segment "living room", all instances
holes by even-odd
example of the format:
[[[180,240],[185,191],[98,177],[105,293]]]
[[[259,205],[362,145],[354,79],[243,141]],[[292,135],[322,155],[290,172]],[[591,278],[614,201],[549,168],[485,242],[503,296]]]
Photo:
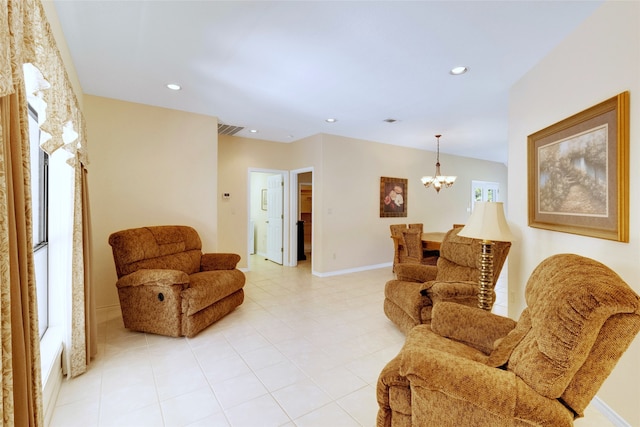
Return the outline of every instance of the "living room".
[[[508,257],[509,315],[516,319],[525,306],[524,285],[535,265],[551,254],[570,252],[592,257],[611,267],[637,291],[639,241],[637,214],[640,202],[635,192],[629,190],[629,243],[625,243],[528,227],[527,136],[535,132],[626,90],[634,97],[640,88],[640,24],[640,8],[637,2],[607,1],[584,23],[511,88],[509,96],[508,168],[502,163],[448,155],[440,156],[444,171],[460,176],[457,185],[437,195],[430,189],[421,188],[419,177],[432,170],[435,153],[325,134],[321,134],[285,145],[217,135],[218,118],[85,95],[75,86],[87,121],[91,162],[89,174],[95,263],[92,272],[98,311],[106,312],[117,306],[115,273],[107,238],[111,232],[136,225],[188,223],[200,231],[207,251],[223,250],[243,254],[241,267],[248,268],[248,168],[288,170],[313,167],[314,181],[314,235],[313,272],[321,276],[371,268],[390,262],[392,251],[387,229],[392,220],[378,218],[378,185],[380,176],[407,177],[410,191],[408,222],[423,222],[426,228],[444,232],[452,223],[464,223],[468,217],[469,183],[473,179],[499,182],[510,225],[517,238]],[[640,425],[637,397],[640,393],[640,342],[634,341],[598,394],[598,401],[620,425]],[[55,24],[55,9],[50,5],[46,8],[72,80],[75,73],[60,30]],[[631,100],[630,146],[635,147],[640,128],[634,119],[637,108]],[[640,163],[640,152],[630,149],[629,164]],[[640,175],[630,170],[630,188],[640,181]],[[222,193],[230,193],[230,199],[222,199]]]
[[[528,275],[541,260],[554,253],[575,252],[592,257],[610,266],[638,290],[633,280],[638,272],[635,256],[639,242],[633,231],[638,226],[633,214],[630,218],[630,243],[624,243],[528,228],[527,193],[527,136],[627,89],[633,94],[638,87],[638,9],[635,3],[606,2],[597,12],[513,87],[510,93],[508,172],[503,164],[442,155],[441,161],[444,172],[459,175],[461,182],[437,195],[433,190],[420,188],[419,179],[434,163],[433,153],[343,138],[327,134],[319,135],[287,145],[274,143],[263,145],[245,138],[218,137],[218,151],[210,154],[218,164],[217,174],[210,170],[203,172],[189,162],[182,167],[186,174],[203,173],[211,175],[191,185],[193,194],[205,194],[209,191],[204,182],[217,182],[218,194],[229,192],[232,199],[192,200],[193,223],[202,229],[208,247],[247,253],[247,201],[249,167],[290,170],[314,166],[314,212],[314,239],[313,270],[324,274],[390,262],[391,248],[388,235],[389,220],[378,218],[378,181],[380,176],[408,177],[410,192],[408,222],[425,222],[425,229],[446,230],[453,223],[466,221],[469,196],[464,183],[474,179],[500,182],[509,221],[517,237],[508,258],[509,314],[516,318],[525,305],[523,291]],[[216,123],[208,118],[85,96],[87,120],[91,126],[104,123],[91,131],[94,174],[94,199],[105,197],[99,206],[125,206],[126,210],[118,214],[109,210],[94,209],[96,252],[106,262],[95,270],[102,282],[104,304],[116,304],[108,248],[98,246],[113,230],[144,221],[147,201],[137,195],[163,188],[179,188],[170,177],[151,173],[147,168],[164,164],[175,168],[176,152],[156,150],[158,146],[170,144],[170,136],[185,128],[195,135],[206,135],[205,141],[189,138],[203,150],[209,150]],[[632,425],[639,423],[634,396],[640,394],[636,373],[640,349],[636,339],[597,396]],[[113,176],[116,162],[108,163],[107,152],[114,149],[129,159],[131,167],[142,168],[141,176],[149,176],[149,182],[125,199],[113,191],[129,185],[125,177]],[[123,123],[121,132],[139,124],[138,138],[146,134],[149,147],[134,158],[130,150],[133,137],[116,140],[107,133],[106,123]],[[157,124],[182,118],[189,122],[173,125],[168,132],[156,130]],[[163,212],[163,221],[177,221],[184,212],[177,208],[175,212]],[[638,124],[631,121],[631,147],[633,147]],[[638,202],[631,191],[630,212],[635,212]],[[178,191],[167,191],[161,197],[183,197]],[[633,165],[638,154],[631,150],[629,162]],[[638,177],[631,171],[630,183],[638,182]],[[146,156],[154,152],[154,160],[150,164]],[[607,60],[592,60],[597,53]],[[217,226],[209,221],[217,216]],[[127,117],[137,117],[134,124]],[[631,118],[635,107],[632,99]]]

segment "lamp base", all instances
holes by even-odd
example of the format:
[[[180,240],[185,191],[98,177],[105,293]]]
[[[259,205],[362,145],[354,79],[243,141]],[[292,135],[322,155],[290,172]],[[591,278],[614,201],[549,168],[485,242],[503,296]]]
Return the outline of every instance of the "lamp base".
[[[479,282],[478,307],[485,310],[490,311],[493,304],[493,256],[492,249],[493,241],[483,240],[481,244],[482,248],[480,258],[480,271]]]

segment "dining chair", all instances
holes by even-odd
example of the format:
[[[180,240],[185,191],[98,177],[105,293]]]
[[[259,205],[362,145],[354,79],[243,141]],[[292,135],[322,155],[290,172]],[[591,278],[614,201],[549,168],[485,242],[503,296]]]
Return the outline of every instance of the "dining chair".
[[[400,259],[405,256],[406,250],[404,246],[404,240],[402,235],[402,231],[407,229],[407,224],[391,224],[390,226],[391,238],[393,242],[394,248],[394,257],[392,271],[395,273],[396,265],[400,263]]]

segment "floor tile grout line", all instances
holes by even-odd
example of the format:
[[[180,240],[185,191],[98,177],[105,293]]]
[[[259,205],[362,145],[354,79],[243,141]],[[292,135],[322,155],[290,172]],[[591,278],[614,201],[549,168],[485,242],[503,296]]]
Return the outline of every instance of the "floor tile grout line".
[[[204,379],[207,380],[207,385],[215,399],[229,425],[231,425],[231,423],[227,416],[219,399],[215,391],[212,386],[207,379],[207,377],[200,360],[195,353],[190,339],[184,337],[183,339],[185,340],[197,364]],[[162,400],[160,402],[161,415],[163,419],[163,423],[166,427],[165,417],[162,405]],[[171,399],[190,393],[191,392],[186,392],[177,396],[173,396]],[[210,415],[207,415],[200,420],[206,419]],[[201,421],[199,420],[195,420],[194,422]],[[154,378],[155,381],[155,375]]]

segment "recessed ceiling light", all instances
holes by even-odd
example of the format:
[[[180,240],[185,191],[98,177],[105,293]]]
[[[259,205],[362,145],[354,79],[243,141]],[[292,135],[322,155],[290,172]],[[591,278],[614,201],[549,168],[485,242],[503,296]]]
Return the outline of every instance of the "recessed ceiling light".
[[[328,123],[333,123],[337,122],[337,119],[333,118],[327,118],[325,121]]]
[[[258,130],[254,129],[252,129],[251,128],[250,133],[258,133]]]
[[[450,70],[450,74],[455,75],[460,75],[465,73],[469,70],[468,67],[464,66],[457,66],[459,67],[455,67]]]
[[[181,90],[181,86],[177,84],[171,83],[166,85],[167,87],[168,88],[175,91]]]

